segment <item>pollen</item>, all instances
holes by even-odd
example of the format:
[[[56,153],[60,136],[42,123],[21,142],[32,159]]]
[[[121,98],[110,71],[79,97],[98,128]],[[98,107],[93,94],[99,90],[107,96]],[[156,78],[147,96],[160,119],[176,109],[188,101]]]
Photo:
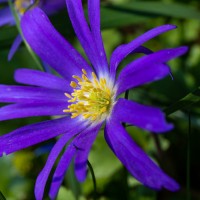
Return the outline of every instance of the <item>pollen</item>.
[[[35,0],[33,4],[33,1],[31,0],[15,0],[14,3],[15,8],[17,12],[21,15],[23,15],[26,11],[28,9],[33,6],[37,6],[39,2],[39,0]]]
[[[86,70],[82,69],[82,75],[81,77],[73,75],[74,81],[71,81],[70,85],[73,89],[73,92],[71,94],[65,93],[65,95],[68,99],[69,104],[68,109],[63,110],[63,112],[71,114],[71,118],[75,118],[76,117],[81,116],[85,119],[92,121],[102,120],[106,118],[109,114],[113,104],[113,95],[112,90],[108,83],[107,84],[106,78],[102,78],[98,79],[95,73],[93,71],[89,79]]]

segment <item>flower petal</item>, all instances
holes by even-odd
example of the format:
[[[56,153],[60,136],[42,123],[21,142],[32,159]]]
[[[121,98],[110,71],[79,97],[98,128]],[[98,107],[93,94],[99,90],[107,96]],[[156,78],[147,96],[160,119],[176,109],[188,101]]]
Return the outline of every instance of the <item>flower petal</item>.
[[[171,191],[175,191],[179,189],[179,185],[171,178],[164,173],[143,151],[130,137],[127,133],[124,128],[120,123],[115,120],[112,119],[107,122],[105,130],[105,136],[106,140],[111,148],[115,154],[124,165],[134,177],[146,186],[150,187],[150,188],[158,190],[158,189],[165,188]]]
[[[55,198],[57,194],[61,184],[64,178],[66,172],[72,159],[75,155],[76,151],[76,148],[72,145],[70,144],[67,148],[67,149],[62,156],[53,176],[53,179],[50,187],[50,191],[49,193],[50,199],[55,199]]]
[[[188,47],[180,47],[178,48],[161,50],[157,52],[151,54],[138,59],[129,64],[121,71],[117,80],[118,89],[117,94],[118,95],[122,93],[131,88],[136,87],[145,83],[158,80],[170,74],[170,68],[165,64],[166,62],[183,54],[187,51]]]
[[[56,196],[64,178],[66,172],[69,166],[70,162],[77,152],[78,154],[79,152],[80,151],[86,149],[87,152],[88,150],[88,149],[95,138],[98,131],[102,124],[99,124],[95,126],[88,126],[84,131],[79,133],[73,141],[71,142],[62,156],[60,160],[53,176],[52,183],[51,183],[49,195],[51,199],[54,199]],[[91,135],[92,132],[95,135]]]
[[[157,27],[148,31],[142,35],[138,37],[131,42],[127,44],[122,45],[116,48],[111,57],[110,66],[110,71],[112,78],[114,78],[116,73],[117,68],[119,64],[124,58],[138,47],[149,40],[165,32],[176,28],[176,26],[172,25],[164,25]]]
[[[14,152],[28,147],[50,139],[59,135],[65,133],[69,131],[77,126],[81,126],[77,118],[73,120],[69,117],[60,118],[60,119],[50,120],[22,127],[2,136],[0,136],[0,157],[4,154],[9,154]]]
[[[71,90],[70,81],[54,75],[52,74],[51,74],[37,70],[25,69],[19,69],[15,71],[15,80],[19,83],[31,85],[44,87],[47,88],[60,90],[64,92],[71,92]]]
[[[86,130],[79,135],[73,143],[77,150],[76,156],[75,159],[75,172],[77,179],[81,182],[85,180],[87,173],[87,162],[89,153],[93,143],[102,125],[102,123],[98,125],[93,127],[89,130]]]
[[[113,111],[112,116],[116,116],[117,119],[121,122],[125,122],[149,131],[160,133],[171,130],[173,127],[173,125],[166,122],[164,113],[159,109],[154,107],[139,104],[130,100],[123,99],[119,99],[114,107]]]
[[[66,5],[65,0],[48,0],[48,2],[46,1],[40,2],[43,4],[39,7],[43,8],[41,9],[45,11],[45,13],[47,13],[49,15],[57,12],[62,9],[65,9],[66,7]]]
[[[78,126],[63,135],[57,142],[52,149],[48,157],[48,159],[45,165],[45,166],[38,176],[36,181],[35,188],[35,195],[37,200],[39,200],[43,199],[43,196],[46,183],[51,171],[56,160],[59,155],[66,144],[69,140],[70,139],[77,134],[83,129],[83,126]]]
[[[8,55],[8,60],[10,61],[18,49],[20,45],[22,42],[22,38],[19,34],[15,39],[12,45]]]
[[[101,34],[100,25],[100,0],[88,0],[88,11],[90,24],[91,32],[98,50],[101,59],[101,63],[102,67],[107,67],[108,69],[108,64],[105,51]]]
[[[149,49],[143,46],[140,46],[138,47],[131,52],[132,54],[135,53],[143,53],[147,55],[151,54],[152,53],[154,52]]]
[[[68,11],[69,16],[71,20],[73,27],[78,38],[86,54],[91,62],[93,66],[97,71],[97,74],[101,73],[99,72],[104,72],[108,70],[107,66],[102,65],[102,55],[101,57],[102,52],[97,51],[99,50],[95,43],[94,38],[88,25],[84,15],[82,3],[82,0],[75,0],[77,1],[71,0],[66,0]]]
[[[52,89],[35,87],[27,86],[20,86],[4,85],[0,85],[0,102],[13,103],[38,103],[61,102],[66,102],[66,98],[67,99],[64,94],[64,92],[58,90]]]
[[[30,104],[25,103],[8,105],[0,108],[0,121],[18,118],[22,118],[36,116],[40,116],[65,115],[67,114],[62,111],[67,108],[68,104],[67,102],[63,102],[59,103],[50,102],[48,103],[42,103],[38,104],[34,103],[35,104],[28,103]]]
[[[59,73],[64,77],[68,79],[72,79],[72,75],[81,75],[82,68],[90,72],[90,67],[80,54],[55,30],[48,18],[42,10],[38,8],[35,8],[25,13],[21,20],[21,25],[23,34],[25,38],[31,47],[40,57],[43,60],[56,70]],[[37,37],[39,33],[40,37]]]
[[[11,25],[15,24],[15,21],[9,7],[7,7],[5,8],[0,10],[0,26],[6,25],[7,24]]]

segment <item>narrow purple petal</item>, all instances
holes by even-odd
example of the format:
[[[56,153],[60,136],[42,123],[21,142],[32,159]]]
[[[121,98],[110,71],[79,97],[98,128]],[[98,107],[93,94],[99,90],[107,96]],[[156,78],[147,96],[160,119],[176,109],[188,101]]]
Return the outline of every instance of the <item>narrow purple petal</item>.
[[[102,52],[97,51],[99,50],[98,47],[97,47],[90,29],[85,18],[82,4],[82,0],[75,0],[77,1],[71,0],[66,0],[69,16],[71,20],[73,27],[78,38],[85,52],[88,57],[94,68],[95,69],[97,70],[98,74],[101,72],[107,72],[107,66],[104,66],[102,61],[102,55],[101,57]],[[99,12],[98,10],[95,11]]]
[[[52,183],[51,183],[49,195],[51,199],[54,199],[56,196],[61,185],[67,170],[69,166],[70,162],[75,155],[75,154],[79,153],[79,151],[84,150],[88,151],[88,148],[93,144],[91,144],[95,138],[98,132],[98,131],[102,124],[98,124],[98,125],[90,127],[87,127],[84,131],[79,133],[75,139],[71,142],[62,156],[57,167],[53,176]],[[95,135],[90,135],[93,133]]]
[[[105,51],[101,34],[100,25],[100,0],[88,0],[88,11],[90,24],[91,32],[98,50],[98,51],[100,55],[102,69],[104,67],[106,67],[108,68],[108,64]]]
[[[19,83],[26,84],[30,85],[43,87],[47,88],[60,90],[64,92],[71,92],[72,88],[71,90],[70,81],[68,80],[66,80],[60,77],[44,72],[38,70],[24,69],[19,69],[15,71],[15,80]]]
[[[77,151],[75,159],[75,172],[77,179],[81,182],[85,180],[87,173],[87,162],[89,153],[93,143],[102,125],[102,123],[96,126],[95,126],[88,130],[86,130],[79,135],[73,143],[77,149]]]
[[[148,55],[154,52],[149,49],[143,46],[140,46],[138,47],[131,52],[132,54],[137,53],[142,53]]]
[[[22,42],[22,38],[19,34],[15,39],[12,45],[8,55],[8,60],[10,61],[18,49],[20,45]]]
[[[178,48],[161,50],[157,52],[151,54],[138,59],[129,64],[121,71],[117,80],[118,89],[117,94],[118,95],[122,93],[131,88],[150,82],[158,80],[170,74],[170,69],[165,63],[170,60],[175,58],[183,54],[187,51],[188,47],[180,47]]]
[[[15,24],[15,21],[9,7],[7,7],[5,8],[0,10],[0,26],[6,25],[7,24],[11,25]]]
[[[50,191],[49,193],[50,199],[55,199],[56,196],[64,178],[66,172],[72,159],[75,155],[76,151],[76,148],[72,145],[70,144],[67,148],[67,149],[62,156],[53,176],[53,179],[50,187]]]
[[[171,178],[164,173],[143,151],[131,138],[127,133],[124,128],[120,123],[115,120],[111,119],[111,120],[107,122],[105,130],[105,136],[106,140],[111,148],[115,154],[128,170],[134,177],[146,186],[150,187],[150,188],[158,190],[158,189],[165,188],[171,191],[175,191],[179,189],[179,185]]]
[[[30,10],[22,17],[21,24],[23,34],[25,38],[31,47],[38,55],[41,59],[47,63],[56,70],[60,74],[67,79],[71,79],[73,75],[81,75],[81,71],[83,68],[88,71],[92,70],[87,63],[79,53],[58,33],[52,25],[48,18],[42,10],[38,8],[33,8],[35,9]],[[41,35],[38,38],[38,32]]]
[[[78,123],[78,119],[73,119],[73,120],[69,117],[59,118],[61,119],[50,120],[30,125],[25,126],[21,128],[14,130],[14,131],[7,134],[1,136],[0,139],[0,156],[9,154],[39,143],[50,139],[59,135],[65,133],[69,131],[77,126],[82,126],[80,125],[82,124]]]
[[[42,10],[46,11],[44,12],[47,13],[49,15],[57,12],[62,9],[65,9],[66,7],[66,5],[65,0],[47,0],[49,1],[44,1],[44,4],[43,2],[41,6],[40,6]]]
[[[40,200],[43,199],[43,196],[46,183],[55,162],[62,150],[66,144],[69,140],[70,139],[81,131],[84,127],[82,126],[78,126],[63,135],[57,142],[52,149],[48,157],[48,159],[45,165],[45,166],[38,176],[36,181],[35,188],[35,192],[36,200]]]
[[[59,102],[65,102],[68,100],[67,99],[64,94],[64,92],[58,90],[52,89],[35,87],[27,86],[18,86],[4,85],[0,85],[0,102],[13,103],[40,103]]]
[[[23,118],[27,117],[40,116],[65,115],[67,114],[62,111],[67,108],[68,104],[67,102],[63,102],[59,103],[50,102],[48,103],[39,103],[41,104],[32,103],[26,104],[28,103],[14,104],[5,106],[0,108],[0,121],[18,118]]]
[[[130,100],[123,99],[119,99],[114,107],[113,111],[112,116],[114,116],[121,122],[125,122],[149,131],[160,133],[171,130],[173,127],[173,125],[166,122],[164,113],[159,109],[154,107],[139,104]]]
[[[138,37],[131,42],[127,44],[122,45],[116,48],[111,57],[110,66],[110,70],[112,78],[114,78],[116,73],[117,68],[120,62],[129,54],[144,43],[153,38],[165,32],[176,28],[176,26],[172,25],[164,25],[157,27],[148,31],[142,35]]]

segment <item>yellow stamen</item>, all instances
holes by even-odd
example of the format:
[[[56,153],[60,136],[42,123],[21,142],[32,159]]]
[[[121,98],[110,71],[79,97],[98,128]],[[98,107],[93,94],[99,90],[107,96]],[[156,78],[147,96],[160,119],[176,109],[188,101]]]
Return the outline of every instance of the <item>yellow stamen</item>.
[[[78,87],[77,86],[77,83],[73,81],[71,81],[70,86],[74,88]]]
[[[100,78],[99,80],[94,72],[92,72],[92,79],[88,78],[88,75],[85,69],[81,69],[83,73],[81,77],[73,75],[72,77],[78,82],[72,81],[71,81],[70,85],[73,89],[73,92],[71,94],[65,93],[65,95],[69,98],[68,102],[71,103],[68,107],[68,109],[64,109],[63,112],[70,113],[71,113],[71,118],[75,118],[76,117],[81,116],[85,119],[88,119],[92,121],[100,120],[106,118],[108,115],[112,106],[113,102],[113,97],[112,99],[113,94],[111,88],[109,87],[105,78]]]
[[[66,97],[71,98],[72,98],[70,94],[66,93],[64,93]]]
[[[15,0],[14,3],[15,8],[18,13],[22,15],[26,12],[26,10],[30,8],[30,7],[34,7],[38,5],[39,4],[39,0],[37,0],[32,4],[31,0]]]

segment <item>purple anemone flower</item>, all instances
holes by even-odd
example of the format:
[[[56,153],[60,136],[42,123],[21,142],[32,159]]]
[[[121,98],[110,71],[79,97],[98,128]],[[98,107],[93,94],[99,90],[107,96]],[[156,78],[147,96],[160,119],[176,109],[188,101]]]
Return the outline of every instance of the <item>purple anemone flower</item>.
[[[48,15],[50,15],[64,8],[65,8],[65,0],[21,0],[13,0],[13,3],[16,10],[20,18],[22,17],[26,10],[32,6],[37,6],[44,10]],[[13,15],[8,5],[4,8],[0,9],[0,27],[6,25],[11,25],[9,26],[15,25],[15,20]],[[15,39],[11,47],[10,51],[8,55],[8,60],[11,60],[13,56],[19,47],[22,41],[22,38],[19,34]],[[0,0],[0,4],[4,3],[8,3],[8,0]]]
[[[24,36],[27,41],[40,58],[51,66],[60,76],[55,75],[35,70],[25,69],[18,69],[15,74],[15,81],[27,86],[18,86],[0,85],[0,101],[6,103],[12,103],[0,108],[0,120],[4,120],[34,116],[62,116],[62,117],[26,126],[13,131],[0,137],[0,155],[6,155],[50,139],[59,136],[58,140],[51,151],[45,166],[38,177],[35,186],[35,195],[37,200],[43,199],[44,190],[48,178],[58,156],[63,153],[53,175],[49,192],[50,199],[55,199],[70,162],[74,160],[76,178],[80,181],[84,181],[87,174],[87,158],[93,143],[101,127],[105,124],[105,139],[114,153],[132,175],[146,186],[157,190],[165,188],[171,191],[179,190],[179,185],[159,168],[132,139],[128,134],[121,123],[127,123],[155,133],[162,133],[172,129],[173,125],[166,122],[165,117],[161,110],[155,107],[147,106],[119,97],[119,95],[130,89],[162,78],[170,74],[170,69],[165,63],[187,52],[187,47],[181,47],[153,52],[141,45],[147,41],[165,32],[177,28],[173,25],[163,25],[150,30],[129,43],[117,47],[112,54],[109,64],[107,60],[100,31],[100,0],[88,0],[88,8],[89,26],[85,18],[81,0],[66,0],[69,15],[76,34],[87,56],[89,61],[85,60],[54,28],[46,15],[41,9],[35,8],[25,13],[21,21],[21,25]],[[125,66],[117,76],[116,72],[120,63],[128,54],[138,52],[146,54]],[[69,144],[66,149],[62,151],[68,142]]]

